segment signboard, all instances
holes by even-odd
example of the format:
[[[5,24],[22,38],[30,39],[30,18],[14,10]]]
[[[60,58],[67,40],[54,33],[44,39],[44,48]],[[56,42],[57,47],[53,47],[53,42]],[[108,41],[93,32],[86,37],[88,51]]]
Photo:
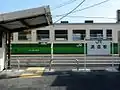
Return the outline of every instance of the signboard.
[[[108,40],[87,40],[87,55],[110,55],[110,41]]]

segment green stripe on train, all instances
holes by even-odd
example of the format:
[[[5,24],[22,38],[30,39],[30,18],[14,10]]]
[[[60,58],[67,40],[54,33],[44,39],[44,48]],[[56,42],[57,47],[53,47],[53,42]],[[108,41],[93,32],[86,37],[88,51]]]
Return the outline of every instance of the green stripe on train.
[[[11,47],[11,53],[14,54],[34,54],[32,53],[37,54],[50,54],[51,50],[51,45],[49,44],[45,45],[37,44],[12,44]],[[74,44],[69,43],[67,44],[56,44],[52,45],[55,47],[53,48],[54,54],[84,54],[84,44],[83,43],[81,44],[76,43]],[[118,54],[118,44],[116,43],[113,44],[114,48],[114,54]],[[111,48],[111,52],[112,54],[112,50]]]

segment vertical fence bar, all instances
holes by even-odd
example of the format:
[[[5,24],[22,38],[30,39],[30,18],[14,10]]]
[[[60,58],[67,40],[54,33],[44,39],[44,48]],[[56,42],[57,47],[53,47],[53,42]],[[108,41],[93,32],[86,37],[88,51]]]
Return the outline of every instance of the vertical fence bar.
[[[77,58],[75,59],[77,64],[77,65],[78,66],[76,67],[78,72],[79,68],[79,62]]]
[[[86,41],[84,37],[84,68],[86,71]]]
[[[20,63],[19,59],[17,59],[18,65],[18,72],[20,69]]]
[[[114,46],[112,41],[111,45],[112,44],[111,48],[112,46],[112,69],[114,66],[114,60],[113,62],[114,58],[113,59],[114,55]]]
[[[51,42],[51,59],[53,59],[53,42]]]
[[[53,58],[53,42],[51,42],[51,59],[49,65],[49,72],[51,69]]]

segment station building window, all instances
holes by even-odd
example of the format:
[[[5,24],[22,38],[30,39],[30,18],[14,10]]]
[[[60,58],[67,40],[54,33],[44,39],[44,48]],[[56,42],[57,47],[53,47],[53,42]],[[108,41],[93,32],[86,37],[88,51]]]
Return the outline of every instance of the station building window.
[[[112,40],[112,29],[107,29],[106,31],[106,35],[107,39]]]
[[[84,40],[84,39],[86,35],[86,30],[73,30],[73,36],[72,37],[74,41],[80,40]]]
[[[55,30],[55,40],[68,40],[68,31],[66,30]]]
[[[90,30],[90,39],[98,39],[103,38],[103,30]]]
[[[18,40],[30,40],[31,38],[31,31],[22,31],[18,32]]]
[[[37,30],[37,40],[49,40],[49,30]]]

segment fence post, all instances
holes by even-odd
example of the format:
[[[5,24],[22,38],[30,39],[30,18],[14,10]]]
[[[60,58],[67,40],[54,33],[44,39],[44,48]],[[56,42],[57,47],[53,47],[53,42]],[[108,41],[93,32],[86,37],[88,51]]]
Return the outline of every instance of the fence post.
[[[53,42],[51,42],[51,59],[53,59]]]
[[[86,41],[84,37],[84,68],[86,71]]]
[[[113,62],[114,58],[113,60],[114,50],[114,46],[112,41],[111,45],[112,44],[111,46],[112,50],[112,69],[114,66],[114,60]]]
[[[51,69],[53,58],[53,42],[51,42],[51,57],[49,65],[49,72]]]

